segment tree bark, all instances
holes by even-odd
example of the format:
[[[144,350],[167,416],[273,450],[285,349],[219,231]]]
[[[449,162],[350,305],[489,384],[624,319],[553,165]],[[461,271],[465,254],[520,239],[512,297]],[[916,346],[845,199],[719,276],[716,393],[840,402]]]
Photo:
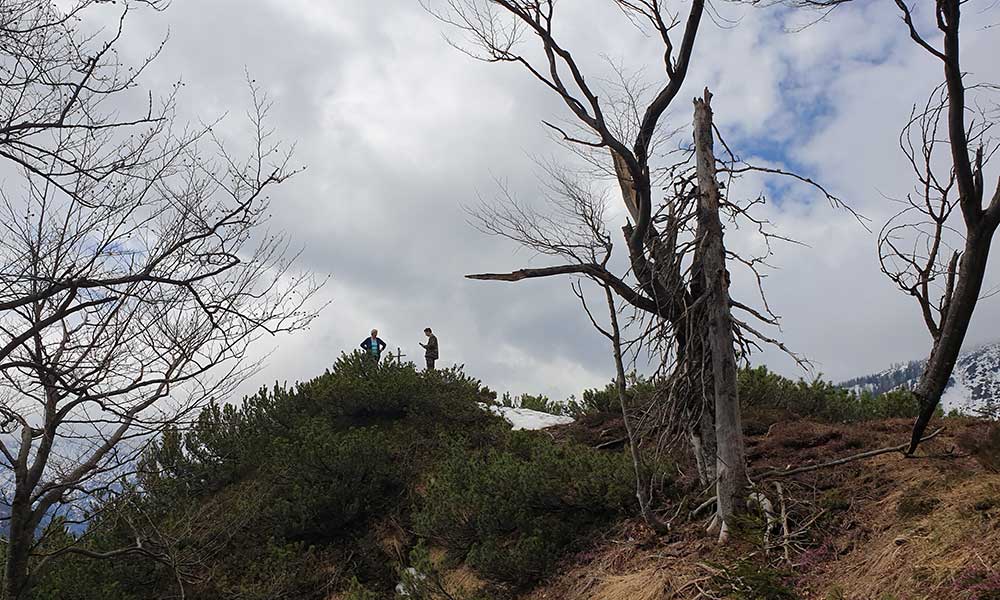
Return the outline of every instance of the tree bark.
[[[907,454],[912,454],[919,444],[947,386],[961,350],[975,307],[981,292],[993,235],[996,229],[992,223],[981,223],[967,235],[964,252],[958,265],[955,287],[948,304],[930,355],[914,393],[920,403],[920,413],[915,422]]]
[[[714,411],[714,406],[706,405],[700,417],[692,427],[690,437],[693,452],[695,456],[700,484],[704,490],[716,483],[716,472],[717,450]]]
[[[707,319],[714,396],[717,455],[716,465],[719,538],[721,543],[727,540],[733,517],[745,505],[746,481],[745,452],[738,395],[733,326],[729,298],[729,277],[727,269],[722,225],[719,213],[721,197],[717,179],[713,143],[711,100],[711,93],[706,88],[703,99],[695,99],[694,135],[699,195],[698,228],[698,243],[702,261],[700,268],[706,296],[705,308]]]
[[[5,568],[3,595],[3,600],[22,600],[24,592],[28,589],[28,583],[30,551],[33,539],[33,529],[30,524],[31,518],[30,504],[23,498],[16,497],[12,503],[8,524],[7,554]]]
[[[920,413],[914,424],[907,454],[912,454],[919,444],[947,386],[961,350],[973,313],[981,292],[992,240],[1000,221],[1000,183],[988,207],[984,209],[983,148],[981,139],[975,162],[970,157],[969,125],[966,121],[966,91],[960,59],[960,23],[962,2],[958,0],[938,0],[937,5],[938,26],[944,34],[942,52],[931,48],[913,27],[908,7],[897,0],[911,31],[913,39],[943,61],[948,105],[947,123],[953,175],[959,192],[959,203],[965,226],[965,246],[956,271],[949,272],[949,279],[954,281],[954,290],[946,290],[938,330],[930,329],[935,342],[914,393],[920,403]]]

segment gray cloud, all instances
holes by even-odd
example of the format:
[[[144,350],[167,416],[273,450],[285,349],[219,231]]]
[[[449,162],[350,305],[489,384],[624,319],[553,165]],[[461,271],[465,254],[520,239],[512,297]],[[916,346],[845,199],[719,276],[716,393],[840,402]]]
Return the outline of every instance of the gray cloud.
[[[143,82],[161,90],[180,77],[186,83],[181,102],[189,118],[209,119],[228,111],[238,118],[246,105],[245,68],[275,101],[271,123],[284,138],[297,143],[296,160],[308,168],[274,194],[275,224],[303,246],[302,267],[334,276],[326,291],[332,302],[310,331],[261,343],[261,352],[272,350],[269,365],[246,389],[277,379],[305,379],[322,371],[341,350],[354,348],[373,325],[411,357],[420,353],[421,328],[430,324],[440,334],[443,363],[460,362],[495,389],[565,396],[607,381],[612,371],[604,340],[593,331],[564,280],[493,284],[464,280],[463,274],[547,263],[470,227],[463,206],[494,195],[498,177],[529,203],[540,198],[532,156],[560,155],[539,121],[565,116],[565,107],[516,66],[479,64],[449,47],[442,38],[443,26],[409,0],[316,3],[305,0],[214,0],[210,2],[177,2],[163,15],[141,15],[134,20],[124,51],[140,58],[170,29],[170,42]],[[730,5],[719,8],[739,25],[725,29],[705,23],[682,99],[711,86],[720,127],[737,147],[776,153],[810,171],[880,226],[893,210],[881,193],[901,196],[911,184],[895,140],[909,109],[940,79],[939,66],[909,42],[891,5],[846,6],[829,19],[799,33],[786,33],[802,15]],[[792,347],[813,359],[828,376],[841,379],[926,353],[929,344],[915,308],[878,273],[874,238],[845,213],[833,210],[805,188],[745,181],[739,191],[750,196],[767,187],[776,193],[767,210],[779,229],[810,245],[779,248],[766,284],[775,310],[784,316],[783,336]],[[644,73],[658,78],[660,56],[654,40],[636,34],[606,2],[560,4],[567,17],[560,32],[596,81],[611,74],[602,54],[614,59],[644,57]],[[967,67],[980,79],[1000,80],[995,34],[967,30]],[[970,334],[970,344],[996,339],[1000,302],[983,302]],[[770,350],[757,359],[797,376],[787,359]],[[670,115],[673,126],[687,126],[690,106],[680,100]],[[735,294],[753,296],[751,281],[740,275]],[[237,135],[240,123],[235,117],[224,124],[226,135]],[[730,232],[734,244],[752,243],[740,232]],[[616,232],[621,210],[609,226]]]

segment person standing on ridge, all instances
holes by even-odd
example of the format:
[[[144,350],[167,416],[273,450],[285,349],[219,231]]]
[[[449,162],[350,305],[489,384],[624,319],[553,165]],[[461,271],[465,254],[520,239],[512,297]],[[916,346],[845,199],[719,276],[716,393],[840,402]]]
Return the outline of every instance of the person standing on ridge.
[[[420,344],[425,350],[426,370],[430,371],[434,369],[434,365],[439,356],[438,340],[429,327],[424,329],[424,334],[427,336],[428,340],[426,344]]]
[[[369,338],[366,338],[359,346],[366,351],[366,355],[372,358],[376,363],[379,361],[382,351],[386,348],[387,344],[378,337],[378,329],[373,329]]]

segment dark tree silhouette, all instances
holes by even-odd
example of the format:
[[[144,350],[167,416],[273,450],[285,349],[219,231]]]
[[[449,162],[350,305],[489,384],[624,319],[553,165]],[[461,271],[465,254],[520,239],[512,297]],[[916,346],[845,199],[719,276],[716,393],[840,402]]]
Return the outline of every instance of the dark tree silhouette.
[[[288,157],[265,127],[268,100],[251,84],[251,150],[245,159],[236,159],[208,126],[193,128],[175,126],[173,96],[159,102],[146,95],[145,107],[129,118],[121,107],[135,104],[137,79],[147,64],[122,65],[115,50],[129,12],[139,7],[158,9],[153,2],[127,2],[104,6],[120,12],[117,28],[103,34],[87,34],[77,18],[102,2],[83,0],[61,9],[43,0],[23,0],[0,5],[0,156],[21,175],[17,186],[9,181],[2,191],[0,229],[0,477],[7,506],[3,598],[26,599],[34,579],[48,562],[71,552],[102,559],[132,553],[161,558],[139,538],[134,546],[99,556],[72,545],[41,555],[50,518],[60,517],[53,527],[82,519],[94,495],[117,491],[133,472],[136,457],[155,434],[184,420],[211,399],[222,399],[257,364],[246,359],[249,344],[263,334],[301,330],[315,315],[306,305],[318,287],[312,277],[293,272],[286,240],[261,230],[268,218],[267,190],[289,177]]]

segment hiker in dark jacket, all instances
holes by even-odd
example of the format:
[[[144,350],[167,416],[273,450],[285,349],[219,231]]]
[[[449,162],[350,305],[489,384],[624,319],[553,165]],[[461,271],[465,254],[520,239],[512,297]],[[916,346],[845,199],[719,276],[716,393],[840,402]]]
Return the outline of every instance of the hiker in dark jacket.
[[[439,356],[438,345],[438,340],[429,327],[425,328],[424,332],[428,339],[426,344],[420,344],[425,350],[426,370],[434,370],[434,365]]]
[[[377,329],[372,329],[370,337],[365,339],[359,346],[366,351],[366,355],[373,359],[377,363],[379,360],[382,352],[387,346],[385,342],[379,338]]]

